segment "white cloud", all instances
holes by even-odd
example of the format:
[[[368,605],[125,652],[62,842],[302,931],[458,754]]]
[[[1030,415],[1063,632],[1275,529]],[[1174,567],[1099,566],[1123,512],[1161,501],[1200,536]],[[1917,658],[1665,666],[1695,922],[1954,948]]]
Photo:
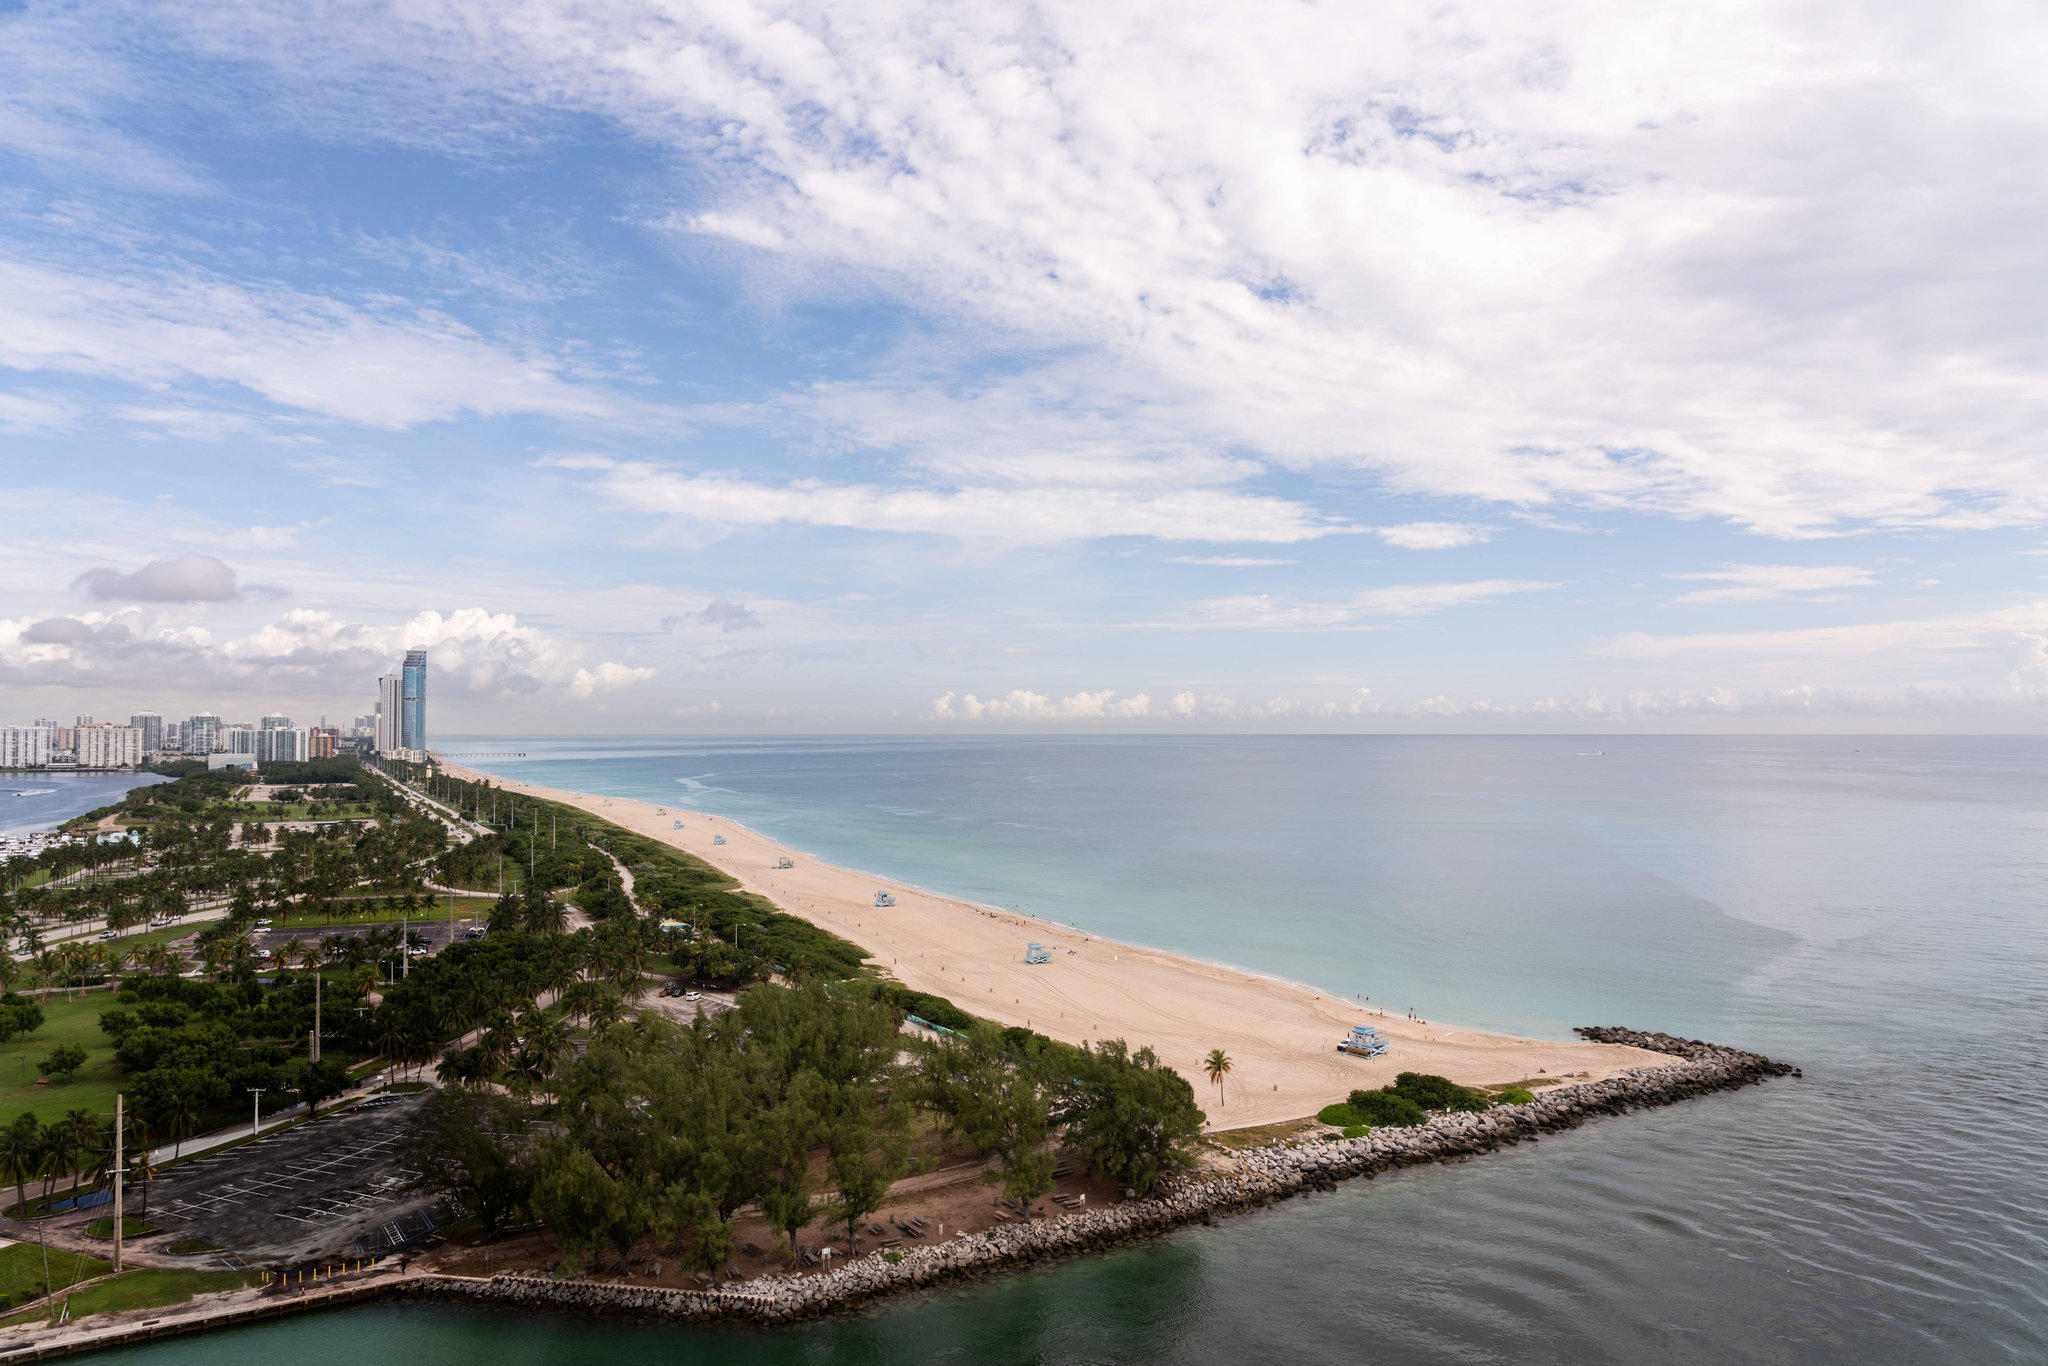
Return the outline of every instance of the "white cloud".
[[[1151,714],[1151,699],[1145,692],[1122,698],[1113,691],[1079,692],[1057,699],[1036,692],[1020,689],[984,700],[970,694],[947,693],[934,700],[930,714],[936,720],[1059,721],[1141,719]]]
[[[465,415],[485,417],[519,414],[673,428],[674,420],[643,400],[567,379],[562,362],[540,351],[495,343],[452,318],[385,300],[359,304],[278,286],[247,286],[185,269],[124,276],[0,257],[0,366],[28,372],[60,372],[116,379],[145,386],[233,384],[286,409],[393,430]],[[251,420],[242,415],[161,404],[124,409],[127,415],[185,434],[229,434]]]
[[[1230,568],[1276,567],[1294,564],[1295,560],[1244,556],[1181,556],[1168,558],[1168,563]]]
[[[1412,618],[1454,608],[1557,587],[1555,583],[1524,580],[1493,579],[1468,582],[1443,582],[1388,586],[1360,591],[1344,598],[1325,601],[1295,600],[1272,594],[1243,594],[1202,600],[1163,624],[1183,628],[1224,629],[1309,630],[1352,629],[1384,625],[1390,620]]]
[[[1399,488],[1528,506],[1561,503],[1723,518],[1778,536],[1814,536],[1864,525],[1961,528],[2033,522],[2048,512],[2048,358],[2033,304],[2048,266],[2042,179],[2010,174],[2048,154],[2034,53],[2048,37],[2040,11],[1972,5],[1926,14],[1744,5],[1358,6],[1083,4],[738,8],[605,0],[569,5],[446,0],[406,10],[321,6],[304,22],[252,11],[192,18],[220,51],[268,54],[280,89],[353,88],[367,124],[456,128],[451,100],[493,120],[517,104],[596,113],[686,161],[678,235],[777,258],[755,276],[780,299],[886,296],[909,302],[966,351],[1085,358],[1087,400],[1104,413],[1154,411],[1195,452],[1247,451],[1290,465],[1370,468]],[[920,410],[891,380],[874,390],[878,406]],[[1072,430],[1048,407],[1016,437]]]
[[[1416,522],[1404,524],[1374,527],[1373,532],[1390,545],[1406,549],[1449,549],[1485,542],[1490,539],[1491,529],[1466,524],[1437,522]]]
[[[406,648],[428,650],[431,685],[436,697],[509,698],[555,689],[580,698],[646,681],[653,671],[610,661],[585,665],[581,645],[505,614],[472,607],[445,614],[428,609],[395,626],[355,622],[321,610],[301,608],[283,614],[242,635],[219,639],[199,624],[161,620],[142,610],[0,619],[0,681],[17,686],[147,689],[153,693],[329,695],[339,689],[368,693],[369,680],[393,667]]]
[[[600,693],[611,692],[653,679],[655,671],[651,668],[626,666],[615,661],[598,664],[595,669],[577,668],[567,690],[574,698],[587,699]]]
[[[1680,604],[1717,604],[1746,603],[1796,597],[1826,601],[1834,590],[1876,586],[1878,582],[1872,570],[1849,566],[1754,565],[1726,565],[1716,570],[1666,575],[1672,579],[1721,583],[1723,587],[1690,591],[1672,600]]]
[[[15,433],[46,433],[67,431],[75,425],[83,414],[83,408],[67,396],[45,393],[10,393],[0,393],[0,431]]]
[[[869,531],[929,534],[992,545],[1013,546],[1122,535],[1177,540],[1295,543],[1341,532],[1347,528],[1321,518],[1302,504],[1274,497],[1203,488],[1150,492],[1065,486],[1030,487],[890,488],[807,480],[773,483],[733,476],[696,474],[648,462],[578,455],[553,457],[546,464],[590,476],[606,498],[620,507],[727,527],[797,524]]]

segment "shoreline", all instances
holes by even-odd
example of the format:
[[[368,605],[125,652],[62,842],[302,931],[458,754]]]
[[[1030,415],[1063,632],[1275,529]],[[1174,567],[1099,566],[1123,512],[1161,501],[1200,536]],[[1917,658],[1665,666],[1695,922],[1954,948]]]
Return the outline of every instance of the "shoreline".
[[[970,1013],[1075,1043],[1122,1037],[1134,1048],[1146,1046],[1191,1082],[1216,1131],[1303,1119],[1354,1090],[1389,1084],[1400,1071],[1429,1072],[1472,1086],[1537,1078],[1600,1082],[1630,1069],[1670,1067],[1670,1056],[1623,1043],[1547,1041],[1403,1016],[1287,978],[1099,936],[1062,922],[957,898],[891,877],[822,862],[731,819],[676,806],[545,787],[443,762],[449,774],[575,808],[682,850],[783,909],[862,946],[871,964],[913,989],[944,997]],[[1335,1044],[1353,1024],[1371,1024],[1389,1037],[1387,1056],[1367,1060],[1336,1052]],[[1221,1097],[1201,1072],[1202,1059],[1219,1046],[1235,1061]],[[1044,944],[1052,961],[1028,967],[1022,959],[1027,942]],[[897,904],[882,909],[871,904],[877,890],[894,895]]]
[[[1170,1183],[1156,1195],[885,1253],[875,1250],[823,1273],[762,1278],[742,1288],[685,1289],[634,1284],[630,1276],[557,1277],[504,1271],[486,1279],[434,1270],[371,1273],[308,1296],[244,1299],[91,1328],[58,1333],[0,1350],[1,1360],[47,1359],[249,1324],[262,1319],[394,1299],[468,1304],[486,1309],[658,1322],[775,1327],[848,1312],[867,1304],[1156,1238],[1179,1229],[1404,1168],[1468,1160],[1636,1110],[1666,1106],[1800,1072],[1764,1056],[1700,1041],[1606,1026],[1575,1030],[1588,1040],[1618,1040],[1667,1060],[1663,1067],[1629,1069],[1605,1080],[1561,1086],[1522,1104],[1503,1105],[1479,1114],[1439,1114],[1415,1128],[1381,1129],[1357,1138],[1274,1143],[1242,1151],[1228,1170],[1206,1172]]]

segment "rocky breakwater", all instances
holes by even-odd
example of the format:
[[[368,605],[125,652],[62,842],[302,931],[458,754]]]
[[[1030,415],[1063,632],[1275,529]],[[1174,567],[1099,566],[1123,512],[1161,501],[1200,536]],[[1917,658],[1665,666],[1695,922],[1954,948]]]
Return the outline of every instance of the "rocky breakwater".
[[[1152,1197],[1006,1226],[932,1245],[858,1257],[822,1274],[759,1277],[743,1286],[695,1290],[505,1273],[486,1280],[428,1276],[410,1283],[409,1293],[482,1301],[526,1308],[690,1321],[790,1322],[845,1309],[880,1297],[1115,1245],[1356,1178],[1416,1165],[1465,1159],[1581,1125],[1591,1118],[1670,1104],[1797,1071],[1760,1055],[1699,1041],[1605,1026],[1577,1030],[1590,1040],[1628,1044],[1673,1056],[1669,1066],[1635,1068],[1603,1080],[1547,1089],[1527,1103],[1501,1105],[1480,1113],[1438,1115],[1422,1126],[1378,1129],[1358,1137],[1275,1144],[1238,1154],[1234,1169],[1170,1183]]]

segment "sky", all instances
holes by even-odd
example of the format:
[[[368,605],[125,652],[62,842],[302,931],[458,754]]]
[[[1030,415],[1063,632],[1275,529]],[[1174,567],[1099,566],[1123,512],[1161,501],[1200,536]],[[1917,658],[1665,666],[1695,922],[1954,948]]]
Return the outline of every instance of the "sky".
[[[486,0],[0,3],[0,575],[0,724],[83,712],[353,717],[409,646],[429,649],[435,734],[1363,730],[2041,731],[2048,728],[2048,232],[2048,10],[2024,4],[995,3]]]

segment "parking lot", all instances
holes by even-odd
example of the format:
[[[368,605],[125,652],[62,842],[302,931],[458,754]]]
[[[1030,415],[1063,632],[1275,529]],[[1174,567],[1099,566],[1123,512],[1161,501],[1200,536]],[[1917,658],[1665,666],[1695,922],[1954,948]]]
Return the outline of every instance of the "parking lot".
[[[438,1222],[434,1199],[410,1188],[418,1173],[408,1154],[411,1121],[424,1097],[415,1093],[376,1097],[232,1149],[177,1164],[149,1184],[148,1218],[173,1237],[201,1236],[237,1254],[253,1265],[277,1265],[382,1252],[415,1240]]]

